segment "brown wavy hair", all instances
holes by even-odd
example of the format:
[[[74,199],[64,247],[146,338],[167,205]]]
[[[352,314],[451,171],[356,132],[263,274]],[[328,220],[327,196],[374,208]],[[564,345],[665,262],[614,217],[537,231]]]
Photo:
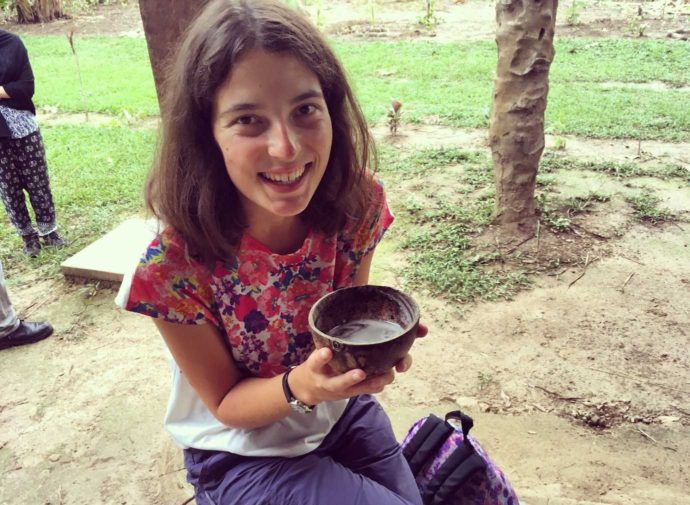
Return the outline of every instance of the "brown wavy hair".
[[[212,130],[213,103],[218,89],[226,80],[236,63],[252,49],[261,49],[274,53],[289,54],[301,60],[318,77],[332,122],[333,142],[325,174],[308,206],[300,216],[310,227],[329,235],[343,229],[348,218],[361,219],[373,193],[370,177],[365,177],[365,169],[376,169],[375,147],[365,120],[340,63],[317,29],[297,12],[275,0],[212,0],[190,26],[167,74],[162,103],[162,129],[155,160],[147,182],[145,196],[147,205],[156,217],[176,230],[186,242],[191,254],[207,262],[226,259],[235,252],[247,223],[237,190],[228,176],[221,152],[215,141]]]

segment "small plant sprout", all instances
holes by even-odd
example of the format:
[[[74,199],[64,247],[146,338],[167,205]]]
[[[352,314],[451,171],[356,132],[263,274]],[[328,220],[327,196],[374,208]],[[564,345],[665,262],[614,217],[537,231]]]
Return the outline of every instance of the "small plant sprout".
[[[435,6],[436,0],[424,0],[425,8],[425,12],[419,20],[419,23],[428,29],[430,29],[439,24],[441,20],[436,16],[435,10]]]
[[[553,145],[554,150],[558,151],[562,151],[565,150],[566,146],[566,142],[565,138],[561,137],[556,137],[554,141],[554,147]]]
[[[400,124],[402,103],[398,100],[394,98],[391,98],[390,107],[387,114],[388,120],[387,125],[388,123],[389,130],[392,136],[397,135],[398,128]]]

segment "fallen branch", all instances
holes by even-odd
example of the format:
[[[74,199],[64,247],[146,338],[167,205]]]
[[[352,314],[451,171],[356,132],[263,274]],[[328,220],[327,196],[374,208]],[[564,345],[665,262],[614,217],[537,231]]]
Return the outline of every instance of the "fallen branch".
[[[195,498],[195,496],[192,496],[181,504],[182,505],[186,505],[192,502]]]
[[[540,220],[537,220],[537,226],[536,235],[537,241],[536,254],[538,257],[538,255],[540,248]]]

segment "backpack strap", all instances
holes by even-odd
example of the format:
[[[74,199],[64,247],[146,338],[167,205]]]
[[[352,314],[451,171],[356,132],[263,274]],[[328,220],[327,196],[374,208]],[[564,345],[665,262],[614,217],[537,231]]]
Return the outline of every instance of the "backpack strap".
[[[464,438],[463,443],[458,445],[425,488],[422,498],[425,505],[445,505],[461,485],[476,471],[485,469],[487,465],[483,458],[478,455],[468,438],[468,434],[473,425],[473,421],[470,417],[459,411],[454,411],[446,414],[446,425],[450,426],[448,419],[460,419]]]
[[[433,459],[441,446],[453,431],[453,427],[449,423],[445,422],[431,413],[414,436],[410,440],[403,450],[403,454],[409,465],[415,478],[424,467],[424,465]]]

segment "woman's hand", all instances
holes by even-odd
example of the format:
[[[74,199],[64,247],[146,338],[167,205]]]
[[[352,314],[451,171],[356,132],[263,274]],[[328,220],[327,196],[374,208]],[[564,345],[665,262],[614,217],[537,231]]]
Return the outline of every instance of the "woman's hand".
[[[289,375],[289,383],[291,391],[296,398],[309,405],[315,405],[324,401],[340,400],[364,394],[373,394],[382,392],[384,388],[394,380],[395,374],[393,369],[385,373],[367,378],[365,372],[360,369],[354,369],[342,374],[334,374],[332,370],[328,365],[333,356],[332,351],[326,347],[314,351],[305,362],[295,368]]]
[[[363,394],[373,394],[382,392],[386,386],[393,382],[395,375],[395,371],[402,373],[410,369],[412,362],[412,357],[408,354],[396,364],[394,368],[385,373],[367,378],[365,372],[360,369],[351,370],[342,374],[336,375],[328,365],[333,356],[332,351],[326,347],[313,351],[304,363],[295,368],[289,377],[290,388],[296,398],[309,405],[315,405],[324,401],[340,400]],[[428,328],[420,322],[417,332],[417,338],[423,338],[428,332]]]

